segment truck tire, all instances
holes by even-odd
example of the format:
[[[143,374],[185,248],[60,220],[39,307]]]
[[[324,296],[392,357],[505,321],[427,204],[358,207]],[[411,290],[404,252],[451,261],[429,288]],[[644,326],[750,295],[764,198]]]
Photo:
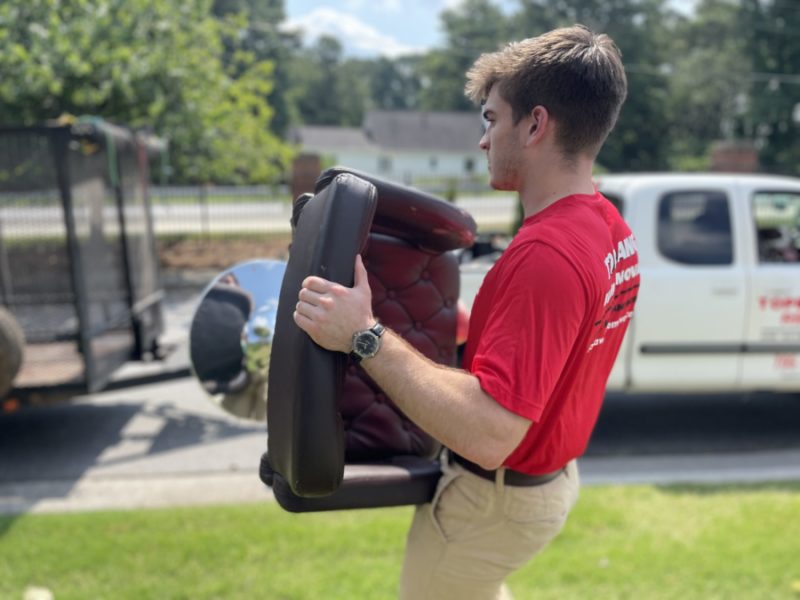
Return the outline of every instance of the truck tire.
[[[12,314],[0,306],[0,398],[4,397],[10,389],[22,363],[25,341],[23,332]]]

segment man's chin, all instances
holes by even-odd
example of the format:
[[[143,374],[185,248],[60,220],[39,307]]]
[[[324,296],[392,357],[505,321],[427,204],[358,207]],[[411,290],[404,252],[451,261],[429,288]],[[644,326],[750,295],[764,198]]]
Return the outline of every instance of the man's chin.
[[[515,191],[515,188],[508,182],[500,181],[496,181],[490,178],[490,187],[497,191]]]

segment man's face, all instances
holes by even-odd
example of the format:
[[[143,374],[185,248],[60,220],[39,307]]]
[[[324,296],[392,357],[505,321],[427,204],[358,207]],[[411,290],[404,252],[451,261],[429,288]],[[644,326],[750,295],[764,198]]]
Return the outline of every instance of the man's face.
[[[480,148],[486,151],[491,185],[494,189],[513,191],[518,189],[520,180],[520,173],[522,161],[522,141],[520,132],[524,119],[515,125],[513,121],[512,107],[502,98],[496,86],[494,86],[482,108],[482,115],[485,125],[485,132],[479,143]]]

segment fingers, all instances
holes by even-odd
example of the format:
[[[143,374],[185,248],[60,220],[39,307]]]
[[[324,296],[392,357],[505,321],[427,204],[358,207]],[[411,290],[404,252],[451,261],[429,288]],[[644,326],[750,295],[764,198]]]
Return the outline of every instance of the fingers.
[[[302,288],[310,290],[319,294],[327,293],[334,284],[332,282],[316,276],[308,276],[302,283]]]
[[[318,292],[313,290],[309,288],[303,287],[300,291],[298,295],[299,300],[308,304],[312,306],[320,306],[322,301],[323,293]]]
[[[325,314],[321,313],[321,309],[301,300],[296,305],[293,315],[293,319],[298,327],[307,333],[316,341],[320,325],[325,322]]]
[[[371,311],[371,297],[366,270],[361,259],[356,258],[353,289],[317,276],[306,277],[298,294],[297,301],[293,314],[293,319],[297,326],[308,334],[314,342],[325,349],[349,353],[352,343],[353,332],[365,329],[375,323]]]
[[[361,255],[357,255],[356,258],[354,272],[354,287],[357,288],[369,287],[368,280],[368,275],[362,259]]]
[[[303,316],[309,320],[313,320],[317,314],[317,306],[301,300],[297,302],[295,309],[295,313]]]
[[[313,320],[300,312],[298,307],[293,314],[293,318],[296,324],[303,330],[307,332],[312,325],[313,324]]]

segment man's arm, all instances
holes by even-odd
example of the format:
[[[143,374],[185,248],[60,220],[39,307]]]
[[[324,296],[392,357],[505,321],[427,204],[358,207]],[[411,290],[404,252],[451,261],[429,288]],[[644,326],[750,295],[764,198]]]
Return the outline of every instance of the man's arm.
[[[478,379],[466,371],[445,367],[428,360],[396,334],[387,330],[382,339],[381,349],[375,357],[362,361],[363,368],[393,401],[420,427],[450,449],[487,469],[497,468],[522,440],[530,425],[530,421],[505,409],[481,389]],[[318,277],[309,277],[303,283],[294,317],[298,326],[309,334],[314,341],[326,349],[348,353],[351,349],[353,333],[370,328],[375,322],[371,308],[371,296],[366,271],[359,255],[356,260],[354,288],[347,288]]]

